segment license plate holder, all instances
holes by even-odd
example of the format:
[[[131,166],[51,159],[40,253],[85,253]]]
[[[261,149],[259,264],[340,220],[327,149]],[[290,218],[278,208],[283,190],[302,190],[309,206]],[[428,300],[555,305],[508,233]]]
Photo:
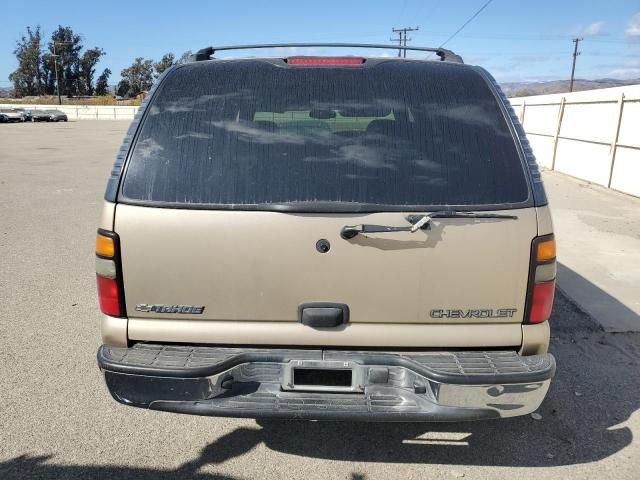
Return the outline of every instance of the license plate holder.
[[[283,372],[282,389],[288,391],[331,392],[337,393],[342,392],[362,392],[364,389],[362,380],[363,374],[361,366],[353,362],[343,361],[299,360],[292,360],[284,366]]]

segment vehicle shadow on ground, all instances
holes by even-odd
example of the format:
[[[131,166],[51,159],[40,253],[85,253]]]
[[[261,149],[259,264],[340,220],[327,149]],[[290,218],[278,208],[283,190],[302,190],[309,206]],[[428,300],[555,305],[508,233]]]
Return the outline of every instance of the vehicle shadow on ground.
[[[548,397],[538,411],[543,418],[537,420],[529,416],[501,420],[464,423],[403,423],[387,424],[336,422],[272,421],[259,420],[257,426],[237,428],[205,447],[198,457],[173,470],[119,466],[77,465],[56,465],[46,456],[22,456],[0,463],[0,478],[7,480],[22,478],[54,479],[85,478],[123,478],[163,480],[189,478],[217,480],[231,480],[235,477],[200,472],[203,467],[214,468],[230,459],[243,456],[261,444],[274,451],[311,458],[359,462],[370,462],[472,466],[548,467],[596,462],[618,452],[632,443],[633,436],[629,427],[624,424],[639,407],[640,399],[640,334],[607,334],[559,292],[554,311],[551,349],[557,359],[559,367]],[[354,472],[347,478],[364,479],[366,475]]]
[[[240,480],[248,477],[239,477],[201,472],[199,471],[203,466],[219,464],[235,456],[239,456],[245,453],[256,445],[255,441],[260,439],[259,429],[239,429],[234,432],[238,432],[243,436],[243,440],[230,445],[222,442],[229,440],[228,435],[204,448],[199,457],[193,461],[189,462],[174,470],[168,470],[120,466],[76,465],[61,465],[50,463],[51,456],[21,456],[5,462],[0,462],[0,477],[4,480],[19,480],[30,478],[41,480],[104,479],[159,480],[184,480],[188,479],[203,480]],[[355,480],[366,480],[366,475],[354,472],[345,475],[344,479]],[[295,474],[286,476],[296,478]]]

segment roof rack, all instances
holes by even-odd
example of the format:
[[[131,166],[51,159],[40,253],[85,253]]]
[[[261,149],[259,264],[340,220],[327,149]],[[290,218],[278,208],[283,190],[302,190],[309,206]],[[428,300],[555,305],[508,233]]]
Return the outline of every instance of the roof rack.
[[[191,60],[196,62],[201,61],[211,60],[211,57],[215,52],[227,50],[239,50],[269,48],[279,48],[296,47],[300,48],[311,47],[350,48],[361,48],[384,49],[427,52],[434,53],[443,61],[454,63],[464,63],[461,57],[450,50],[441,48],[418,47],[393,45],[373,44],[345,43],[276,43],[272,44],[236,45],[203,48],[191,56]]]

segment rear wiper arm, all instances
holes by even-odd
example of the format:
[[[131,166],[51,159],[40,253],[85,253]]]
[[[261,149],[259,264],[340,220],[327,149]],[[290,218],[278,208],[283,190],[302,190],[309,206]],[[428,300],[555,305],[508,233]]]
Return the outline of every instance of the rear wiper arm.
[[[409,232],[414,233],[419,230],[428,230],[431,228],[430,224],[432,219],[437,218],[467,218],[490,219],[517,219],[518,217],[514,215],[502,214],[486,212],[458,211],[454,210],[441,210],[426,214],[422,214],[410,215],[405,218],[413,225],[409,226],[391,226],[367,224],[363,224],[343,227],[340,234],[343,239],[351,239],[361,233]]]
[[[514,215],[502,214],[487,212],[457,211],[455,210],[440,210],[427,214],[428,217],[433,218],[475,218],[498,219],[517,219],[518,217]],[[414,215],[408,215],[407,220],[412,223],[419,221],[422,217],[426,216],[423,214],[418,214]]]
[[[340,234],[343,239],[350,239],[361,233],[378,233],[401,232],[407,232],[414,233],[421,229],[430,229],[429,225],[431,218],[426,215],[415,215],[413,221],[407,218],[413,225],[405,226],[391,226],[367,224],[363,224],[351,226],[344,226],[341,230]]]

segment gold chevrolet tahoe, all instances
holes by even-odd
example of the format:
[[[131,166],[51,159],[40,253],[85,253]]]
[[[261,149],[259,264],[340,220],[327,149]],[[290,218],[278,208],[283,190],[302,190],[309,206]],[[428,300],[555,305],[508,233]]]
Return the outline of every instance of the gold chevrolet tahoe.
[[[112,397],[123,404],[156,410],[214,416],[391,421],[451,421],[502,418],[530,413],[542,403],[555,371],[555,360],[547,351],[556,272],[553,227],[542,182],[524,131],[500,88],[483,68],[467,65],[451,51],[416,47],[406,49],[438,55],[439,61],[387,57],[325,56],[212,59],[214,51],[243,47],[209,48],[164,73],[150,92],[129,129],[110,176],[96,240],[97,290],[103,317],[98,363]],[[379,45],[340,45],[344,48],[383,48]]]

